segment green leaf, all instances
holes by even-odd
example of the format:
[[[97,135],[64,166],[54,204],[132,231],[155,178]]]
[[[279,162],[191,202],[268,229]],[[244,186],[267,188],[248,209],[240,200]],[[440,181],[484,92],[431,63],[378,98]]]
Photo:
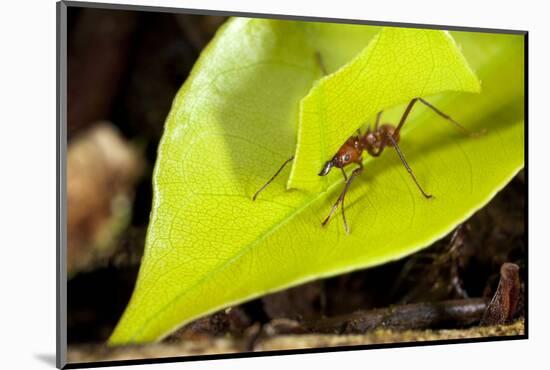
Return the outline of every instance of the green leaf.
[[[453,33],[465,56],[483,83],[482,94],[446,93],[431,97],[429,101],[473,130],[488,129],[488,134],[475,139],[465,137],[454,127],[427,109],[416,107],[401,138],[401,147],[418,179],[437,198],[424,200],[391,148],[375,160],[365,161],[365,173],[355,180],[346,198],[346,212],[351,234],[344,233],[341,219],[336,216],[326,228],[319,226],[343,187],[343,181],[336,177],[326,192],[286,191],[288,168],[253,203],[251,196],[295,150],[300,103],[321,75],[314,57],[316,50],[321,52],[330,72],[334,72],[357,55],[379,29],[371,27],[250,19],[233,19],[222,28],[205,51],[177,96],[167,120],[154,174],[154,199],[144,254],[137,282],[131,301],[110,339],[110,345],[159,340],[180,326],[196,318],[234,304],[311,280],[384,263],[412,253],[440,238],[490,200],[523,165],[523,36],[467,33]],[[403,105],[385,112],[385,121],[396,122],[403,110]],[[385,86],[373,86],[372,94],[381,93]]]
[[[450,35],[443,31],[395,28],[384,28],[356,58],[332,75],[321,80],[301,102],[297,147],[293,166],[288,183],[288,188],[297,188],[312,191],[325,191],[338,174],[333,174],[331,178],[321,177],[317,175],[325,162],[331,159],[345,141],[370,118],[380,111],[405,103],[416,97],[425,97],[446,91],[480,92],[480,84]]]

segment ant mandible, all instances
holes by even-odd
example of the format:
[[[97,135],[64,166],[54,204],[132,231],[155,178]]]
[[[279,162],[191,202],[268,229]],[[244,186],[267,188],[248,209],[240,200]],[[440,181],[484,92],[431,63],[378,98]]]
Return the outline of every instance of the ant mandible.
[[[327,161],[321,170],[318,176],[325,176],[330,172],[332,168],[340,168],[346,183],[342,191],[330,211],[328,215],[322,223],[322,226],[326,226],[341,203],[341,209],[345,231],[349,234],[349,228],[346,220],[344,202],[345,196],[354,178],[363,172],[362,154],[364,150],[370,155],[374,157],[380,156],[386,147],[393,147],[401,161],[422,194],[426,199],[433,198],[433,195],[429,194],[423,189],[406,160],[398,144],[400,139],[400,131],[404,125],[409,114],[416,102],[421,102],[442,117],[454,125],[466,134],[470,136],[477,136],[485,132],[475,133],[470,131],[452,118],[438,109],[427,101],[420,97],[416,97],[409,102],[397,126],[387,123],[380,125],[382,110],[377,115],[373,131],[369,127],[363,136],[358,129],[358,134],[349,138],[340,148],[331,160]],[[294,158],[292,155],[263,186],[254,194],[252,200],[256,199],[260,192],[264,190]],[[347,166],[354,163],[358,165],[348,177],[344,169]],[[317,58],[322,70],[326,71],[318,54]]]

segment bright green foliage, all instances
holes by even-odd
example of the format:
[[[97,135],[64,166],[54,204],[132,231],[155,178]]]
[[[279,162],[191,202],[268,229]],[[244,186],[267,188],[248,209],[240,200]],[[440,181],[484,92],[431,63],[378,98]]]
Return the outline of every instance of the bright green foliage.
[[[481,94],[445,93],[427,99],[472,130],[488,129],[488,134],[473,140],[423,106],[416,107],[402,135],[402,149],[423,186],[437,198],[427,201],[419,193],[391,147],[378,159],[365,159],[365,173],[354,182],[347,198],[346,206],[351,235],[345,234],[338,214],[326,228],[319,226],[343,187],[342,177],[333,177],[326,193],[285,189],[289,174],[288,168],[253,202],[251,196],[295,150],[300,103],[322,75],[313,55],[320,50],[331,73],[356,57],[378,29],[366,26],[329,25],[299,22],[246,19],[234,19],[226,24],[204,52],[176,99],[167,121],[154,173],[154,199],[144,256],[133,296],[110,340],[110,344],[155,341],[195,318],[258,296],[311,280],[384,263],[415,252],[443,236],[489,201],[523,166],[523,38],[519,36],[453,32],[454,37],[472,68],[484,83]],[[395,122],[403,110],[402,105],[385,113],[385,121]],[[370,94],[381,96],[389,86],[369,86]],[[362,87],[353,85],[344,94],[362,94]],[[360,113],[346,108],[345,112],[359,121]]]
[[[425,97],[446,91],[480,92],[480,85],[478,79],[470,69],[451,36],[445,31],[395,28],[384,28],[356,58],[332,75],[320,81],[301,102],[297,147],[293,168],[289,178],[288,187],[315,191],[326,190],[332,179],[318,176],[319,169],[359,127],[364,126],[367,118],[371,118],[378,112],[409,101],[418,96]]]

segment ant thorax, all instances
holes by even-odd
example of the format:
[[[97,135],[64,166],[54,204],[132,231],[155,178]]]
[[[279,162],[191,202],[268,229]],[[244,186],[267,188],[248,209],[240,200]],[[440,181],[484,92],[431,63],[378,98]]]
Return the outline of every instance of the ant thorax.
[[[382,111],[378,112],[373,130],[369,127],[363,136],[358,129],[358,135],[349,137],[334,156],[326,162],[318,175],[323,176],[328,175],[332,168],[336,168],[340,169],[345,181],[345,186],[326,219],[322,223],[322,227],[328,223],[338,206],[342,204],[342,216],[346,232],[349,233],[343,205],[345,196],[351,184],[352,180],[361,174],[364,168],[362,161],[362,155],[363,151],[367,151],[372,157],[376,157],[380,156],[386,147],[394,148],[399,158],[419,190],[426,199],[434,198],[421,187],[398,144],[400,140],[400,131],[404,124],[413,106],[416,102],[420,102],[470,136],[476,137],[485,132],[485,131],[478,133],[472,132],[463,126],[422,98],[418,97],[410,101],[397,126],[387,123],[379,125],[381,118]],[[255,200],[259,193],[274,180],[277,175],[282,171],[284,167],[294,159],[292,155],[265,184],[253,195],[252,199]],[[343,168],[354,163],[356,166],[349,176]]]
[[[369,129],[363,139],[365,148],[372,147],[379,147],[380,139],[380,135],[378,131],[371,132],[369,127]]]
[[[376,128],[373,132],[370,127],[365,134],[362,139],[362,143],[363,147],[370,155],[374,156],[378,156],[381,152],[386,146],[393,146],[392,142],[388,142],[388,136],[392,136],[394,138],[395,142],[399,142],[399,133],[394,125],[390,124],[384,124]]]

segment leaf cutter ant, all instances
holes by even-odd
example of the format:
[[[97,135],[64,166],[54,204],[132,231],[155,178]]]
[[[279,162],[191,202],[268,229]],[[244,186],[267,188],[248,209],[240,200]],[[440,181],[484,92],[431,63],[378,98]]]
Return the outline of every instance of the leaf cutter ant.
[[[394,148],[399,158],[419,190],[427,200],[434,197],[425,191],[418,181],[413,171],[407,162],[398,144],[400,140],[400,132],[415,103],[420,102],[428,107],[440,116],[454,125],[469,136],[475,137],[485,133],[485,130],[478,132],[472,132],[465,127],[421,97],[416,97],[409,102],[397,126],[388,123],[380,124],[382,110],[377,115],[373,130],[369,127],[363,136],[358,129],[357,135],[351,136],[340,148],[331,160],[327,161],[318,175],[325,176],[334,168],[340,169],[346,182],[344,188],[321,225],[326,226],[340,204],[345,231],[349,234],[349,228],[346,220],[344,202],[346,194],[354,178],[363,173],[362,155],[364,150],[373,157],[379,157],[387,146]],[[257,196],[277,177],[287,164],[293,160],[295,156],[291,156],[282,165],[272,177],[253,195],[252,200],[256,200]],[[354,163],[358,165],[348,178],[344,167]],[[321,69],[326,75],[324,64],[317,53],[317,59]]]

